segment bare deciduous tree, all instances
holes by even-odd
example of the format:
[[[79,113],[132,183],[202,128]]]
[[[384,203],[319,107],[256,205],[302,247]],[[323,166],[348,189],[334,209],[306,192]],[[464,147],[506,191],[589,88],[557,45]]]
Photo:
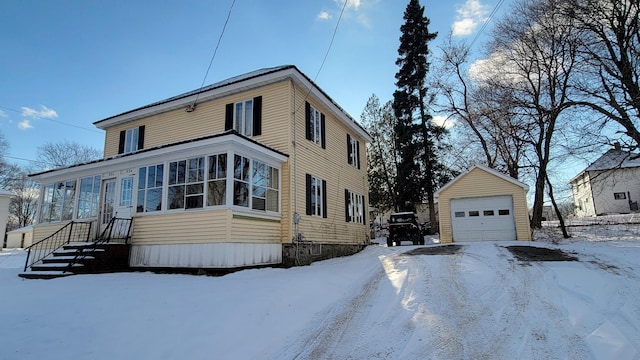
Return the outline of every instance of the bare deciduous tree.
[[[39,162],[43,164],[43,168],[58,168],[91,161],[101,158],[102,154],[99,150],[78,143],[65,140],[65,141],[57,143],[47,143],[37,149],[38,158]]]

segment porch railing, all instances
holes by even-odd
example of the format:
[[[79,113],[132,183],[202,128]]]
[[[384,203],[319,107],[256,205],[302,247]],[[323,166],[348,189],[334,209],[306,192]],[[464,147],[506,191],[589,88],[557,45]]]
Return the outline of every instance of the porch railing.
[[[74,242],[89,242],[91,237],[92,222],[80,222],[72,221],[51,235],[27,248],[27,257],[25,263],[24,272],[29,267],[65,245]]]
[[[131,238],[132,219],[122,218],[113,217],[105,228],[102,232],[96,239],[93,244],[108,243],[112,241],[117,242],[123,242],[126,244],[128,244]]]

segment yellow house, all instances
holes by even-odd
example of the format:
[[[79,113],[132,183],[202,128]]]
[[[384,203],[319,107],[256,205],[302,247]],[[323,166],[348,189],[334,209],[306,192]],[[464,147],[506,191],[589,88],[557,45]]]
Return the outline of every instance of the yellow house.
[[[506,175],[484,166],[476,165],[447,184],[436,192],[439,206],[439,227],[441,243],[476,241],[519,240],[531,240],[526,194],[528,190],[528,186]]]
[[[251,72],[95,122],[96,127],[105,131],[104,159],[31,175],[42,187],[38,219],[34,228],[33,243],[43,240],[69,222],[93,222],[93,238],[114,218],[132,219],[130,267],[227,268],[275,264],[301,264],[323,258],[351,254],[360,250],[370,240],[366,216],[368,209],[368,191],[365,144],[371,141],[370,135],[320,88],[294,66],[286,65]]]

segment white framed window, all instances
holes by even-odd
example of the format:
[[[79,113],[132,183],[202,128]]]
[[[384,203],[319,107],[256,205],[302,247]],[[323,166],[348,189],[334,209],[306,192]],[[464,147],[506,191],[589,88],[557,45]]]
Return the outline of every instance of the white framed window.
[[[130,153],[138,150],[138,142],[139,130],[138,127],[126,130],[125,139],[125,147],[124,152],[126,153]]]
[[[345,189],[345,206],[346,222],[362,224],[366,223],[365,222],[364,207],[364,196],[351,191]]]
[[[241,134],[249,137],[253,135],[253,99],[242,101],[234,104],[234,130]]]
[[[167,203],[168,209],[185,209],[202,208],[204,204],[204,174],[205,162],[204,157],[196,157],[189,159],[169,162],[168,180]]]
[[[614,195],[614,199],[617,200],[622,200],[626,199],[626,193],[624,192],[615,192]]]
[[[162,207],[164,164],[158,164],[139,168],[138,179],[137,204],[136,212],[151,212],[160,211]]]
[[[327,189],[326,181],[306,173],[306,181],[307,215],[309,215],[327,218]]]
[[[325,134],[325,115],[323,114],[317,109],[308,102],[305,102],[305,127],[306,139],[307,139],[322,147],[324,149],[326,147]]]
[[[95,176],[85,177],[80,180],[79,198],[78,201],[77,218],[80,219],[94,218],[98,216],[98,211],[100,191],[101,178],[100,174]]]
[[[133,198],[133,178],[131,175],[130,177],[122,178],[121,181],[120,202],[120,206],[131,206]]]
[[[208,157],[207,193],[207,206],[217,206],[226,204],[227,164],[227,153],[214,155]]]
[[[347,134],[347,159],[349,164],[359,169],[360,169],[360,156],[359,141],[353,137]]]
[[[256,210],[269,211],[275,212],[279,211],[279,170],[262,162],[254,160],[252,166],[253,166],[252,175],[252,209]]]
[[[74,205],[77,180],[68,180],[44,186],[42,202],[40,209],[40,222],[51,222],[68,220],[72,220]]]

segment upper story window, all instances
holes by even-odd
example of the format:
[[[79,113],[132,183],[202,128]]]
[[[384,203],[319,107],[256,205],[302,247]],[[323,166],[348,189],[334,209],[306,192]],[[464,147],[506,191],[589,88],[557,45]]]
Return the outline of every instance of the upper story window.
[[[326,148],[325,123],[325,115],[323,114],[309,103],[306,101],[305,108],[305,126],[306,138],[311,141],[322,147],[323,149]]]
[[[225,131],[232,129],[245,136],[257,136],[261,134],[262,120],[262,97],[255,97],[255,98],[233,103],[226,104],[225,119]]]
[[[360,156],[359,141],[347,134],[347,159],[349,164],[360,169]]]
[[[144,148],[144,140],[145,126],[139,126],[141,127],[131,128],[126,130],[122,130],[120,134],[118,154],[125,154],[134,152],[140,150]]]
[[[319,216],[320,217],[327,218],[327,189],[326,181],[315,177],[309,174],[306,174],[306,211],[307,215]]]

